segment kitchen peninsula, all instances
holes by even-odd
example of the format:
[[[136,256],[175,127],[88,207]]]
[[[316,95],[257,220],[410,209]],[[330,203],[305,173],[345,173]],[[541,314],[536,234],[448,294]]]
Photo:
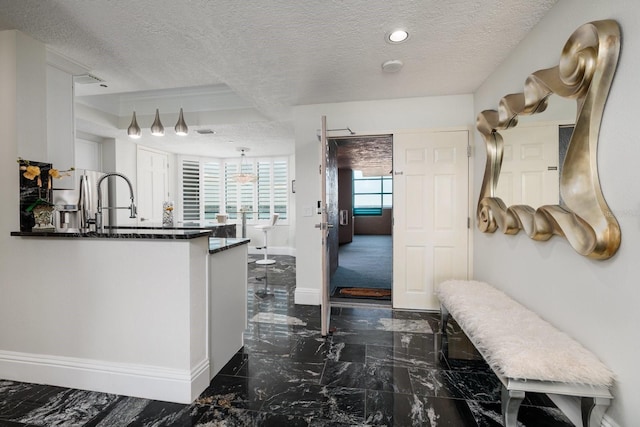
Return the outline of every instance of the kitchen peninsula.
[[[14,313],[15,326],[28,332],[29,352],[0,351],[0,378],[64,386],[189,404],[207,387],[211,379],[242,345],[242,334],[246,327],[247,239],[214,238],[209,230],[115,228],[98,233],[73,230],[58,232],[11,232],[16,238],[14,248],[24,256],[23,281],[33,287],[29,304],[21,305],[22,311]]]

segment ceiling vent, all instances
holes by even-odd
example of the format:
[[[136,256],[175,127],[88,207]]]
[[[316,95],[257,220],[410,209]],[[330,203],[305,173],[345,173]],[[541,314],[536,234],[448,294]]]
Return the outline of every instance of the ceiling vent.
[[[215,131],[214,131],[210,129],[199,129],[195,131],[198,132],[196,133],[203,135],[208,135],[215,134]]]
[[[74,83],[81,84],[91,84],[102,83],[106,81],[94,75],[86,73],[87,74],[75,75],[74,74],[73,79]]]

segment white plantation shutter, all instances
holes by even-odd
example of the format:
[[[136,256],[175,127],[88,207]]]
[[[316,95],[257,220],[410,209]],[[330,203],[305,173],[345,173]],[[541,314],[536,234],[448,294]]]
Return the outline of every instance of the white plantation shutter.
[[[186,160],[185,158],[182,162],[182,196],[183,218],[185,221],[196,220],[196,221],[200,219],[200,161]]]
[[[225,183],[224,187],[225,211],[231,220],[237,218],[237,213],[240,207],[238,204],[238,196],[239,184],[234,179],[235,175],[239,173],[239,165],[236,163],[225,163]]]
[[[204,187],[204,219],[215,219],[217,214],[221,212],[221,188],[220,165],[219,161],[203,163],[203,173],[204,177],[203,181]]]
[[[269,219],[271,210],[271,162],[262,162],[258,162],[258,179],[257,186],[259,219]]]
[[[273,198],[273,212],[279,214],[279,220],[284,220],[288,218],[287,212],[288,208],[288,162],[286,161],[276,161],[278,160],[272,162],[273,168],[273,186],[272,190]]]
[[[252,182],[239,185],[240,199],[240,207],[248,211],[255,211],[254,203],[254,199],[255,189],[256,184]],[[242,166],[242,171],[240,171],[244,174],[253,174],[253,163],[245,159],[245,162]],[[247,219],[253,219],[255,214],[251,213],[252,214],[247,214]]]
[[[273,213],[278,213],[280,220],[288,219],[288,161],[279,159],[263,159],[255,161],[245,160],[242,166],[242,173],[255,173],[258,177],[257,182],[242,184],[235,181],[235,177],[240,171],[240,162],[236,159],[225,160],[211,159],[182,159],[183,220],[214,220],[217,213],[226,213],[230,219],[239,219],[238,211],[242,208],[247,211],[247,221],[268,220]]]

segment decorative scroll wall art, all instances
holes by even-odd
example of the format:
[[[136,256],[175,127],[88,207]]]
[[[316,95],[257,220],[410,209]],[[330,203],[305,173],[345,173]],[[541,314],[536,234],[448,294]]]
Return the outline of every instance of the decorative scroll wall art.
[[[559,65],[552,68],[536,71],[526,79],[523,93],[509,94],[500,100],[498,110],[484,110],[477,116],[477,128],[486,143],[487,161],[477,209],[478,228],[484,232],[494,232],[499,228],[506,234],[516,234],[522,229],[533,240],[548,240],[554,235],[563,236],[579,254],[595,259],[607,259],[613,256],[619,247],[621,239],[620,227],[603,196],[598,176],[597,157],[598,136],[605,104],[616,68],[620,49],[620,28],[615,20],[601,20],[581,25],[570,37],[562,50]],[[547,205],[536,208],[525,205],[515,205],[507,207],[501,199],[495,196],[502,163],[504,143],[499,131],[517,126],[518,115],[531,115],[544,111],[552,94],[576,100],[577,108],[575,127],[564,162],[560,179],[560,192],[563,205]]]

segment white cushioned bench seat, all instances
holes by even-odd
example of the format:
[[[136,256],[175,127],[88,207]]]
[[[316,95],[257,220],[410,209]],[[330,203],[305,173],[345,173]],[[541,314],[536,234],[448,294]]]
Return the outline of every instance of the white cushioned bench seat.
[[[588,426],[600,426],[603,415],[612,398],[609,389],[614,380],[614,374],[599,359],[579,343],[544,320],[536,314],[497,289],[484,282],[460,280],[450,280],[440,284],[436,291],[441,304],[442,316],[442,333],[446,338],[446,325],[449,312],[503,383],[503,417],[505,427],[515,426],[520,402],[527,391],[569,395],[583,398],[583,425]]]

